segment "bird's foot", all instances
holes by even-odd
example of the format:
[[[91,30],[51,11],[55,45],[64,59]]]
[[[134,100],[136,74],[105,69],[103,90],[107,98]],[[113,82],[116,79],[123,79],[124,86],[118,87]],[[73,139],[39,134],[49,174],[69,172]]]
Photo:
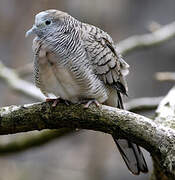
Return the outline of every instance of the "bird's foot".
[[[53,102],[52,107],[56,107],[60,100],[60,98],[53,98],[55,99],[51,98],[46,98],[46,102]]]
[[[66,105],[70,105],[70,102],[66,100],[59,98],[46,98],[46,102],[53,102],[52,107],[56,107],[59,102],[64,102]]]
[[[93,99],[89,100],[87,100],[88,102],[84,105],[84,109],[85,107],[86,109],[90,107],[89,106],[93,103],[97,106],[95,107],[99,107],[100,105],[100,104],[97,100]]]

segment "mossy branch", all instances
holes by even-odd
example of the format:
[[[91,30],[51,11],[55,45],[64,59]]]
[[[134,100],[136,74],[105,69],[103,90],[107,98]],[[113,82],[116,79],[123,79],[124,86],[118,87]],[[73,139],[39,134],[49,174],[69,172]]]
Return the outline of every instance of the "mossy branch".
[[[143,147],[152,154],[159,158],[160,162],[168,162],[167,161],[167,152],[175,152],[174,146],[175,142],[175,130],[167,127],[162,126],[161,124],[157,124],[150,119],[140,115],[123,110],[102,105],[98,108],[91,105],[89,109],[84,109],[82,105],[72,105],[68,106],[62,103],[60,103],[56,108],[52,107],[50,103],[42,103],[30,104],[22,106],[16,106],[4,107],[0,109],[0,134],[10,134],[29,131],[35,130],[68,128],[71,129],[87,129],[97,131],[99,131],[110,134],[114,134],[120,137],[127,138],[133,142]],[[164,166],[164,163],[161,164],[162,168],[169,172],[174,171],[175,167],[175,162],[172,162],[171,170],[166,166]]]

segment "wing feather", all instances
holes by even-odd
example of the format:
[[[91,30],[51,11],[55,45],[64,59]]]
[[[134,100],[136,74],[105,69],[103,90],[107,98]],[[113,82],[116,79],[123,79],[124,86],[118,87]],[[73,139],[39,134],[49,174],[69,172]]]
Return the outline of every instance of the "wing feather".
[[[111,86],[114,88],[116,88],[120,82],[126,90],[119,92],[126,94],[127,89],[127,85],[125,81],[125,76],[128,74],[129,70],[128,71],[129,66],[122,58],[120,54],[117,52],[114,44],[111,37],[105,32],[100,29],[96,27],[91,25],[85,24],[86,28],[85,32],[82,32],[82,36],[86,51],[91,60],[92,66],[94,70],[94,71],[104,83]],[[82,30],[83,31],[83,27]]]

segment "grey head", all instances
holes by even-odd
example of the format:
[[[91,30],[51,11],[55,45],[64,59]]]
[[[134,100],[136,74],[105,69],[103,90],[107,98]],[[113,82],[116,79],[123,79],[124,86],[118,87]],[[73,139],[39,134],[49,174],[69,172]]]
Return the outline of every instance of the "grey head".
[[[52,10],[41,11],[43,12],[38,13],[35,17],[35,23],[31,29],[26,32],[26,36],[27,38],[30,34],[34,34],[38,36],[38,37],[42,37],[43,35],[47,35],[56,31],[59,31],[59,29],[63,31],[63,30],[65,27],[65,22],[67,18],[72,17],[66,13],[58,10],[50,9]]]

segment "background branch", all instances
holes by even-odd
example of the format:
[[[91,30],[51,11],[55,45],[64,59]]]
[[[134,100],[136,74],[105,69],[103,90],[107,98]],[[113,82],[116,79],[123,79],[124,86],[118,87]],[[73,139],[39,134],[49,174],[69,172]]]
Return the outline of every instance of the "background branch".
[[[0,61],[0,79],[4,81],[12,90],[19,92],[19,93],[31,98],[35,100],[45,100],[44,95],[42,95],[42,94],[38,88],[37,88],[32,84],[18,77],[18,75],[14,70],[7,67]]]
[[[25,134],[21,137],[17,136],[14,140],[14,138],[11,139],[9,143],[9,141],[5,143],[1,142],[0,147],[0,154],[1,156],[7,154],[12,153],[16,153],[27,150],[31,148],[39,146],[47,143],[58,138],[64,137],[64,136],[74,132],[76,132],[72,130],[67,128],[68,129],[64,128],[63,129],[55,130],[45,130],[41,132],[33,133],[35,132],[29,134]]]
[[[25,77],[32,74],[33,70],[33,62],[29,62],[31,63],[26,64],[23,66],[21,66],[15,69],[16,73],[21,77]]]
[[[136,50],[143,48],[149,48],[154,46],[159,45],[166,42],[171,39],[175,37],[175,22],[173,22],[169,24],[161,27],[161,28],[153,32],[147,34],[141,35],[137,35],[130,37],[129,38],[119,42],[117,45],[117,49],[123,54],[121,55],[125,55]]]
[[[151,110],[156,109],[160,102],[163,98],[164,97],[145,97],[141,98],[137,98],[129,101],[130,102],[125,103],[125,108],[130,111],[134,112],[139,111]]]
[[[161,124],[165,127],[171,128],[175,129],[175,85],[163,99],[160,103],[156,111],[156,116],[154,122],[158,123],[156,124]],[[167,158],[161,163],[163,163],[163,167],[167,167],[166,168],[162,168],[162,166],[160,166],[160,162],[159,158],[155,155],[153,155],[154,169],[152,177],[153,180],[174,180],[175,178],[175,145],[174,141],[172,141],[171,148],[168,148],[166,152],[166,156]],[[166,139],[164,139],[163,140],[166,144]],[[161,143],[160,145],[162,147],[163,147]]]
[[[155,75],[156,80],[161,81],[173,81],[174,83],[175,79],[175,72],[157,72]]]

